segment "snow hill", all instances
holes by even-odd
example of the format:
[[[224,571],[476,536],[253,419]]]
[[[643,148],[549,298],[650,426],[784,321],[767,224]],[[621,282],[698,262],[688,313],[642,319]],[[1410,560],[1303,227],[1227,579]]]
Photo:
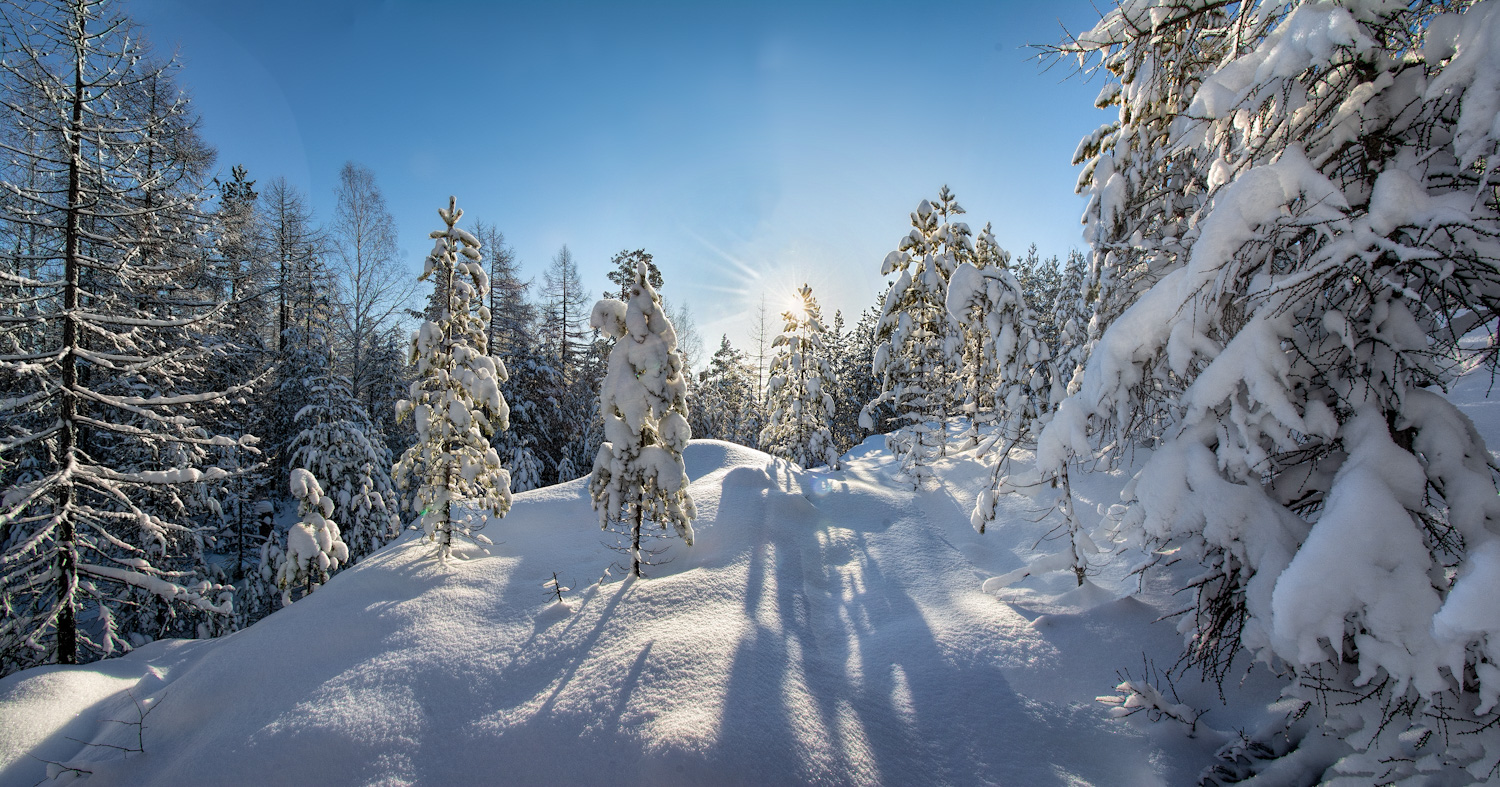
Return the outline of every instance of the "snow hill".
[[[969,527],[969,510],[988,470],[966,452],[938,464],[938,487],[916,492],[892,481],[891,459],[877,437],[855,450],[841,472],[804,472],[756,451],[721,442],[695,441],[685,453],[699,515],[695,547],[672,541],[653,579],[622,580],[588,503],[585,479],[518,495],[510,514],[485,530],[496,546],[442,566],[430,546],[408,537],[339,575],[318,591],[243,631],[216,640],[155,642],[121,658],[79,667],[41,667],[0,680],[0,785],[34,785],[52,773],[65,782],[84,770],[96,785],[331,784],[1190,784],[1234,730],[1259,725],[1277,688],[1259,669],[1220,704],[1215,687],[1193,681],[1178,686],[1183,703],[1209,709],[1194,737],[1175,722],[1112,718],[1097,696],[1111,694],[1121,669],[1139,677],[1144,658],[1170,667],[1181,646],[1171,622],[1151,623],[1174,606],[1165,582],[1142,587],[1117,564],[1079,589],[1070,573],[1046,575],[987,594],[983,583],[1052,551],[1034,502],[1015,496],[986,536]],[[1090,504],[1114,503],[1125,473],[1091,476],[1078,492]],[[557,605],[543,586],[554,574],[574,589]]]

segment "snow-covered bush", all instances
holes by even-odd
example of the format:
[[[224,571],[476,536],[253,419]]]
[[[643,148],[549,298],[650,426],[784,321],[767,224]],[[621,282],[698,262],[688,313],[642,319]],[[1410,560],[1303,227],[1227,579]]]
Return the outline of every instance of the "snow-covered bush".
[[[1456,13],[1445,3],[1132,4],[1113,12],[1083,41],[1131,30],[1148,43],[1211,23],[1236,41],[1217,67],[1175,85],[1178,94],[1137,95],[1139,106],[1177,106],[1169,135],[1150,136],[1133,154],[1144,160],[1192,159],[1203,177],[1157,180],[1159,187],[1185,190],[1148,214],[1119,209],[1107,187],[1094,194],[1116,223],[1112,232],[1142,249],[1171,250],[1172,263],[1141,279],[1139,296],[1098,337],[1075,394],[1063,402],[1038,442],[1039,468],[1060,477],[1072,460],[1096,455],[1091,435],[1108,433],[1159,444],[1125,492],[1131,508],[1121,524],[1160,554],[1197,558],[1203,570],[1188,586],[1197,600],[1181,619],[1190,662],[1222,680],[1241,646],[1297,680],[1287,693],[1349,747],[1325,776],[1384,783],[1444,770],[1448,779],[1489,778],[1499,761],[1500,623],[1492,601],[1500,591],[1500,507],[1490,455],[1468,418],[1431,389],[1450,380],[1463,354],[1458,338],[1495,320],[1500,287],[1500,209],[1493,162],[1500,128],[1494,121],[1500,66],[1500,5],[1490,0]],[[1118,64],[1136,43],[1102,47],[1104,64]]]
[[[631,574],[641,576],[643,527],[649,522],[664,528],[670,524],[690,547],[693,542],[692,520],[697,512],[687,490],[688,480],[681,454],[690,438],[682,357],[676,348],[676,334],[657,294],[648,281],[648,268],[640,262],[627,302],[607,298],[595,303],[589,324],[614,342],[598,400],[604,423],[604,441],[595,455],[589,493],[603,529],[615,525],[630,527]]]
[[[838,469],[838,454],[828,425],[835,412],[835,403],[831,392],[836,390],[837,382],[822,339],[826,331],[821,321],[821,311],[809,285],[804,284],[797,292],[801,302],[797,308],[783,314],[784,329],[773,341],[775,352],[770,367],[767,391],[770,413],[767,425],[760,434],[762,450],[806,468],[822,465]]]
[[[491,517],[502,517],[510,507],[509,475],[488,440],[493,433],[508,426],[508,408],[498,386],[508,378],[503,363],[487,354],[488,309],[482,305],[489,286],[477,238],[456,226],[462,214],[451,196],[449,208],[438,211],[447,228],[430,233],[437,242],[426,260],[422,280],[436,279],[449,297],[437,320],[424,322],[412,340],[411,356],[418,376],[410,388],[410,399],[398,403],[398,415],[413,418],[418,441],[397,462],[393,474],[401,489],[416,489],[416,504],[421,506],[420,518],[426,537],[436,543],[440,560],[451,556],[455,534],[490,543],[479,531]]]
[[[349,559],[349,551],[333,518],[335,507],[333,499],[325,494],[313,474],[300,467],[290,473],[290,492],[298,502],[299,521],[288,530],[285,551],[278,556],[275,580],[282,593],[283,604],[292,604],[291,590],[301,587],[305,593],[310,593],[327,580],[332,572]]]

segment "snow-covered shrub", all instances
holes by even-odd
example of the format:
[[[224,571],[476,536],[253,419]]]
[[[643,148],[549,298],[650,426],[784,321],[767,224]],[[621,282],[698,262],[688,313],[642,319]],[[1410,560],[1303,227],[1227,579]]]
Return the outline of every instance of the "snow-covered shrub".
[[[413,418],[418,441],[402,455],[393,472],[397,485],[406,490],[414,487],[426,538],[436,543],[439,558],[445,560],[452,554],[454,534],[490,543],[479,531],[491,517],[502,517],[511,506],[510,477],[488,439],[493,433],[508,426],[508,408],[498,386],[508,378],[503,363],[487,354],[488,309],[483,304],[489,286],[477,238],[456,226],[462,214],[451,196],[449,208],[438,211],[447,228],[430,233],[437,242],[426,260],[422,280],[437,279],[449,297],[437,320],[424,322],[412,339],[411,355],[418,377],[410,386],[410,399],[398,402],[398,415]]]
[[[591,499],[603,529],[615,525],[630,527],[631,573],[641,577],[643,526],[649,522],[664,528],[670,524],[689,547],[694,542],[691,521],[697,513],[687,489],[688,481],[681,453],[690,439],[682,355],[676,350],[676,334],[657,294],[648,281],[648,268],[640,262],[627,302],[607,298],[595,303],[589,324],[614,342],[598,398],[604,424],[604,439],[594,461],[590,483]]]

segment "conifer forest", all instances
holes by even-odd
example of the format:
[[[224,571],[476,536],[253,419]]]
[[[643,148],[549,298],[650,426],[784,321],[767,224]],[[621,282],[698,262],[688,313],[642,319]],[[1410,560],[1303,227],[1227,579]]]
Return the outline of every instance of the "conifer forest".
[[[113,0],[0,0],[0,784],[455,784],[1483,784],[1500,777],[1500,421],[1493,401],[1500,319],[1500,0],[1117,0],[1023,53],[1030,67],[1088,83],[1104,125],[1080,138],[1071,162],[1083,231],[1075,248],[1044,249],[997,216],[972,215],[941,170],[861,264],[883,284],[847,310],[855,286],[800,285],[707,328],[690,264],[623,238],[608,261],[556,244],[549,258],[522,258],[512,217],[482,212],[480,195],[444,190],[421,216],[396,216],[386,174],[347,158],[321,194],[219,155],[184,82],[192,72]],[[938,88],[904,108],[935,128],[964,102]],[[432,123],[464,122],[464,97],[434,95]]]

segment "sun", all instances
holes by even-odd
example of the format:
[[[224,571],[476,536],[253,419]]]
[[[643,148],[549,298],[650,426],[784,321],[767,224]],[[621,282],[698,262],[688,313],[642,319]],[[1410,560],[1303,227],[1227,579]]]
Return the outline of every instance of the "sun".
[[[805,307],[805,303],[800,295],[795,291],[782,297],[782,306],[779,313],[789,314],[799,322],[806,322],[809,317]]]

